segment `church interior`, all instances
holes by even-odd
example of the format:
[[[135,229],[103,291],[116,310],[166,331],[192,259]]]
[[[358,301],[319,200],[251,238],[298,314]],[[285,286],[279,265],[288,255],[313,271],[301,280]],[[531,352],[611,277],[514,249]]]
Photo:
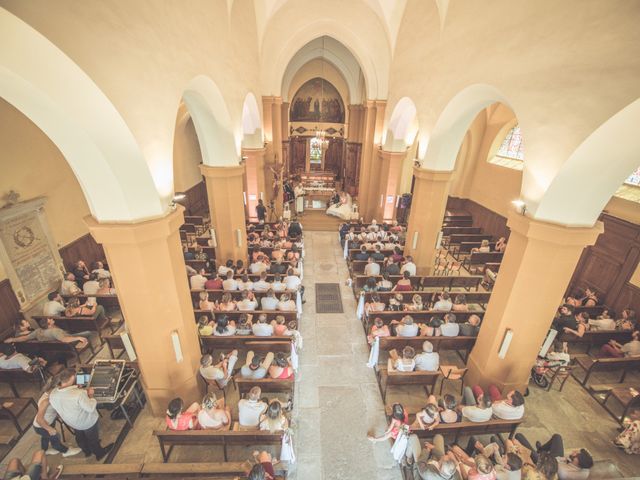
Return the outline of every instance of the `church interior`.
[[[640,479],[640,2],[636,0],[323,0],[0,0],[0,421],[0,473],[6,480],[52,478],[297,480],[432,479],[497,480]]]

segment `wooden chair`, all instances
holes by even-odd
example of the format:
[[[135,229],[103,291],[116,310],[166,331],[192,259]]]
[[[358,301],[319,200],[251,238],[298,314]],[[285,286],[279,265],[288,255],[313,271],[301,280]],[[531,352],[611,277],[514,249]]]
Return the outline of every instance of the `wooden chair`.
[[[462,394],[464,387],[464,378],[468,370],[466,367],[462,368],[452,365],[440,365],[439,369],[442,374],[442,379],[440,385],[439,394],[441,396],[445,381],[460,381],[460,394]]]
[[[453,261],[449,263],[447,270],[447,274],[450,275],[455,272],[459,276],[461,271],[462,266],[462,262],[457,261]]]
[[[550,391],[554,382],[557,381],[559,382],[559,391],[562,391],[565,384],[567,380],[571,375],[573,369],[573,365],[568,365],[564,366],[559,366],[551,368],[545,373],[545,375],[549,381],[546,391]]]
[[[449,264],[446,260],[447,259],[438,257],[436,260],[436,264],[434,268],[434,275],[438,275],[445,276],[447,275]]]

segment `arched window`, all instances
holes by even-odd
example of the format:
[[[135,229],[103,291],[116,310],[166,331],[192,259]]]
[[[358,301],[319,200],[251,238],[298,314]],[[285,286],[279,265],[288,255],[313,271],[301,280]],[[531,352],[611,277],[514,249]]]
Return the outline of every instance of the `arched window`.
[[[638,167],[625,181],[624,183],[627,184],[636,186],[640,186],[640,167]]]
[[[615,196],[627,200],[638,203],[640,203],[640,167],[638,167],[624,182],[618,189],[614,195]]]
[[[511,128],[503,140],[495,155],[489,161],[490,163],[518,170],[523,170],[524,154],[524,144],[521,131],[519,125],[516,124],[513,128]]]

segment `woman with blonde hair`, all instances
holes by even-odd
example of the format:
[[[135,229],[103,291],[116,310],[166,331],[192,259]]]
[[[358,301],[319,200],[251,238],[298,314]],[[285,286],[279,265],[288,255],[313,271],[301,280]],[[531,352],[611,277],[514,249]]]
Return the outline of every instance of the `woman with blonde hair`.
[[[237,305],[235,301],[234,302],[231,293],[224,293],[218,305],[217,310],[222,311],[232,311],[237,310]]]
[[[231,422],[231,414],[229,406],[225,406],[224,399],[217,400],[215,395],[209,392],[203,399],[200,410],[197,415],[197,420],[201,429],[216,430],[229,429]]]
[[[199,309],[202,310],[213,311],[216,307],[214,302],[209,301],[209,293],[205,291],[199,293]]]
[[[260,420],[259,427],[261,431],[268,431],[272,433],[285,430],[288,428],[289,423],[283,411],[280,401],[276,399],[271,401],[265,413],[261,415]]]

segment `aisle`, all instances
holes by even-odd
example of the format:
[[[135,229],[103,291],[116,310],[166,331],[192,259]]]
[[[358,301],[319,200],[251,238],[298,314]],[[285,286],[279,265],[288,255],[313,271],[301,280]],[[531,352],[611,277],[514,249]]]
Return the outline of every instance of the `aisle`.
[[[400,479],[401,475],[389,453],[389,444],[385,442],[373,444],[367,440],[367,432],[383,433],[385,426],[384,410],[373,370],[367,368],[368,350],[363,330],[355,315],[356,304],[351,289],[343,284],[348,277],[347,267],[337,240],[337,232],[305,232],[305,244],[304,281],[306,302],[300,328],[304,338],[304,347],[300,360],[300,381],[296,383],[296,393],[294,417],[297,421],[296,436],[298,463],[291,477],[295,480]],[[315,314],[315,287],[316,283],[340,283],[344,314]]]

